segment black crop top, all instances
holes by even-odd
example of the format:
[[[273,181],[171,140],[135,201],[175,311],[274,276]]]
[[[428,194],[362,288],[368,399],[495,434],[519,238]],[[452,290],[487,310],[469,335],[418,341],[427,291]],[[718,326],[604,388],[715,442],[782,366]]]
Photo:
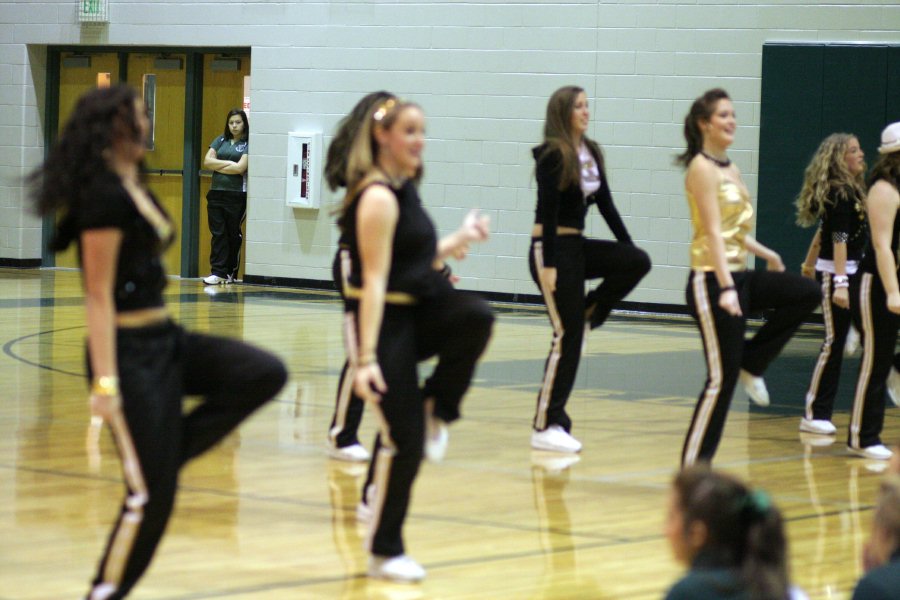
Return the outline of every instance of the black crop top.
[[[829,202],[821,219],[821,244],[819,258],[826,260],[833,260],[833,244],[843,242],[847,244],[847,259],[859,261],[862,257],[868,241],[868,230],[864,205],[856,190],[851,187],[831,187],[829,191]]]
[[[60,223],[55,247],[63,248],[74,239],[79,244],[79,262],[83,263],[80,235],[84,230],[114,228],[123,231],[116,270],[114,297],[117,312],[122,312],[163,306],[162,292],[167,283],[161,257],[162,253],[171,242],[174,235],[162,241],[156,230],[141,214],[116,175],[110,173],[100,178],[82,194],[76,209],[72,210]],[[163,215],[171,222],[155,196],[150,192],[151,199]]]
[[[407,180],[400,188],[389,187],[396,198],[399,206],[399,213],[392,245],[391,264],[386,291],[406,293],[417,299],[430,297],[450,286],[449,281],[433,268],[437,249],[437,236],[433,224],[422,206],[415,184]],[[349,248],[352,265],[348,283],[357,288],[362,288],[362,274],[357,236],[357,209],[365,187],[354,198],[338,222],[341,232],[341,244]],[[370,185],[386,185],[379,182]]]
[[[598,191],[585,198],[579,183],[574,183],[564,190],[559,190],[562,156],[558,150],[547,150],[547,144],[543,144],[532,149],[536,164],[536,176],[538,188],[538,196],[534,223],[543,225],[542,239],[544,264],[548,267],[556,266],[556,247],[557,227],[564,226],[584,230],[588,205],[595,203],[610,229],[618,241],[631,244],[632,240],[613,202],[606,175],[599,157],[591,150],[599,167],[601,183]]]

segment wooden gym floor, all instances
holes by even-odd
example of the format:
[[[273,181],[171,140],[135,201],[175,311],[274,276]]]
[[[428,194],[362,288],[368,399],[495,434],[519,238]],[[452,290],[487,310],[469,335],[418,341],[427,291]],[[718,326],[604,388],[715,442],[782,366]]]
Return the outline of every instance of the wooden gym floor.
[[[333,294],[237,285],[206,292],[198,281],[172,279],[166,297],[175,318],[189,328],[243,338],[277,352],[289,366],[293,377],[282,394],[215,450],[190,465],[183,474],[176,511],[153,564],[132,598],[164,600],[225,599],[642,599],[659,598],[683,570],[673,560],[661,531],[666,492],[704,375],[699,336],[691,320],[619,314],[590,337],[569,409],[584,450],[573,465],[558,455],[533,451],[529,448],[530,422],[551,331],[543,311],[530,307],[498,307],[495,333],[464,406],[464,419],[452,427],[448,458],[439,465],[423,463],[405,531],[408,551],[429,570],[422,585],[399,585],[365,579],[364,529],[356,524],[355,508],[365,467],[327,459],[324,444],[343,355],[340,327],[341,307]],[[93,451],[86,442],[88,415],[83,363],[84,316],[79,274],[71,270],[0,270],[0,600],[69,599],[83,596],[124,492],[119,465],[107,431]],[[765,410],[750,407],[742,391],[737,391],[716,465],[768,489],[785,514],[791,546],[793,579],[815,599],[845,598],[861,573],[859,558],[868,531],[880,464],[849,456],[844,452],[849,400],[859,358],[847,360],[836,419],[840,434],[830,447],[797,433],[803,396],[823,332],[812,325],[802,330],[766,375],[774,406]],[[888,444],[900,440],[900,409],[888,408],[884,439]],[[373,437],[374,419],[365,415],[361,437],[368,444]]]

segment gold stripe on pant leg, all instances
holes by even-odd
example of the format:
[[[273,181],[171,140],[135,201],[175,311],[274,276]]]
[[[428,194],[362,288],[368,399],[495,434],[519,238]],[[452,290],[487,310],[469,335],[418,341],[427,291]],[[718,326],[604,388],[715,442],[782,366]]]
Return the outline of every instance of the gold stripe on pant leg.
[[[539,397],[537,410],[535,418],[535,429],[544,430],[547,426],[547,413],[549,406],[550,395],[557,375],[559,361],[561,357],[561,347],[562,339],[565,333],[553,293],[545,288],[541,279],[540,275],[544,268],[542,248],[542,242],[535,242],[533,251],[539,286],[546,305],[553,330],[553,335],[550,353],[546,367]]]
[[[805,419],[813,420],[813,404],[815,400],[824,370],[833,350],[833,344],[835,336],[834,313],[831,298],[832,275],[824,271],[821,288],[822,292],[822,310],[825,329],[825,339],[814,369],[808,391],[805,400]]]
[[[124,416],[120,409],[110,421],[110,426],[115,437],[120,456],[124,477],[130,492],[125,501],[125,511],[122,515],[114,537],[110,544],[103,574],[103,583],[118,587],[122,580],[126,563],[132,552],[135,540],[144,516],[143,510],[148,500],[148,493],[136,450]]]
[[[355,323],[355,314],[351,311],[346,311],[344,315],[344,336],[345,351],[347,358],[348,366],[339,385],[339,392],[335,414],[335,423],[329,432],[329,439],[335,444],[337,436],[343,431],[346,424],[346,418],[358,363],[358,347]]]
[[[373,478],[374,493],[374,502],[369,506],[372,510],[372,517],[367,534],[365,548],[371,552],[374,535],[380,523],[386,498],[388,483],[392,466],[393,458],[396,454],[396,446],[390,435],[389,425],[379,404],[375,403],[372,407],[372,411],[375,415],[378,423],[381,445],[377,454],[374,458],[375,466]]]
[[[723,372],[719,343],[706,284],[706,272],[696,271],[691,279],[698,313],[698,320],[705,343],[707,364],[710,382],[704,391],[696,416],[691,425],[688,434],[688,441],[684,458],[684,466],[690,466],[695,463],[709,424],[710,417],[716,405],[721,391]]]
[[[869,273],[864,273],[861,279],[859,298],[862,325],[863,353],[851,414],[850,427],[850,445],[854,448],[860,448],[860,441],[859,436],[866,393],[871,377],[874,360],[874,332],[871,302],[871,290],[873,283],[873,275]]]

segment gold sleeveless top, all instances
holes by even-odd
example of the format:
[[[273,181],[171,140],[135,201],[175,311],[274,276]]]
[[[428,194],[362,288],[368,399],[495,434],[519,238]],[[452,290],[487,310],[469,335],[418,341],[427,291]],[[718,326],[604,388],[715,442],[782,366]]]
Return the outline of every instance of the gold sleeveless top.
[[[747,252],[745,244],[745,236],[750,231],[753,214],[753,208],[749,197],[741,186],[722,177],[718,187],[717,198],[721,222],[721,232],[724,243],[726,262],[730,271],[741,271],[747,269]],[[710,245],[709,236],[701,221],[696,200],[690,192],[685,191],[690,209],[693,231],[690,252],[692,270],[713,271],[714,265]]]

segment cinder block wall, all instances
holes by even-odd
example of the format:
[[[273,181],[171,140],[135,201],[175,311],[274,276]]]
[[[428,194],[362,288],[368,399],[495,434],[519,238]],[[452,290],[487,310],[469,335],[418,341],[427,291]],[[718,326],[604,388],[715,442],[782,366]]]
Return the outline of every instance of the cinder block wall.
[[[691,99],[709,87],[722,85],[734,96],[741,128],[732,154],[753,192],[756,185],[762,43],[769,41],[900,41],[900,9],[894,0],[766,0],[622,1],[474,0],[467,2],[370,0],[306,2],[196,0],[174,3],[119,0],[110,1],[110,24],[96,31],[75,24],[75,0],[0,2],[0,258],[40,258],[41,223],[25,210],[21,178],[42,156],[44,49],[49,44],[208,46],[234,45],[252,48],[252,149],[246,273],[258,276],[329,280],[336,233],[329,209],[339,199],[326,195],[319,212],[287,208],[283,196],[287,131],[320,129],[328,139],[338,119],[366,92],[385,88],[422,104],[428,117],[427,168],[422,195],[441,231],[452,231],[469,208],[480,207],[492,216],[494,236],[456,268],[465,288],[512,294],[535,294],[525,261],[535,195],[530,147],[539,142],[546,99],[560,85],[577,84],[587,89],[593,113],[590,134],[605,147],[614,198],[636,242],[652,255],[654,269],[629,299],[642,302],[682,304],[690,229],[680,173],[671,160],[682,144],[681,123]],[[610,235],[599,216],[591,217],[589,234]]]

